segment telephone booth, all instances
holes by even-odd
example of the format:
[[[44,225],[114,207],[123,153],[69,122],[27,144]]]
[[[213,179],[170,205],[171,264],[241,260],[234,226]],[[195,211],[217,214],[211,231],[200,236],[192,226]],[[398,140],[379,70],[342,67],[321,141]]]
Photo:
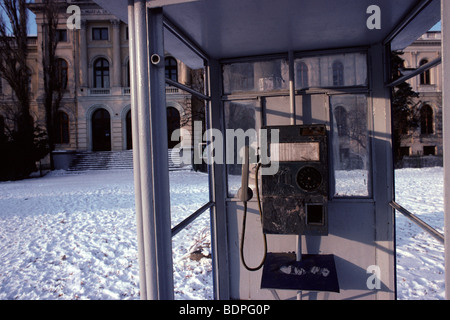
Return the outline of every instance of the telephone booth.
[[[185,220],[187,224],[201,214],[210,212],[214,292],[216,299],[396,299],[395,214],[390,204],[394,199],[390,98],[392,82],[390,75],[390,51],[403,49],[438,22],[443,17],[448,20],[450,9],[445,0],[361,1],[299,0],[153,0],[95,1],[129,25],[132,108],[134,166],[139,244],[141,298],[147,299],[173,299],[172,267],[170,210],[168,186],[167,145],[166,133],[165,83],[190,93],[203,103],[206,111],[206,122],[194,144],[208,146],[200,153],[211,157],[207,161],[210,184],[210,200]],[[165,78],[163,60],[167,52],[194,70],[203,70],[204,87],[197,88]],[[444,33],[449,35],[447,23],[443,18]]]

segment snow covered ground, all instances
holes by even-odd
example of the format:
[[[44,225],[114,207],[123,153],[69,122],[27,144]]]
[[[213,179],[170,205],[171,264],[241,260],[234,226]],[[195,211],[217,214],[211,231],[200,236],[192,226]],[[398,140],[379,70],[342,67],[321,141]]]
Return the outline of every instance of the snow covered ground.
[[[56,171],[44,177],[21,181],[0,183],[0,299],[139,299],[138,270],[133,176],[130,170],[116,171],[96,171],[79,174],[67,174],[63,171]],[[397,214],[398,299],[444,299],[444,275],[443,246],[399,214]],[[210,254],[209,223],[208,214],[204,214],[193,224],[173,238],[173,248],[175,295],[176,299],[213,299],[211,259],[206,258],[195,260],[190,258],[206,256]],[[425,169],[404,169],[396,171],[397,191],[397,201],[442,232],[443,228],[443,168]],[[208,201],[208,180],[205,174],[186,171],[170,172],[171,190],[172,218],[174,225]]]
[[[398,212],[396,216],[397,264],[397,290],[399,299],[445,299],[444,280],[444,246]],[[427,223],[443,234],[444,228],[443,168],[425,168],[423,169],[402,169],[396,171],[396,201],[401,205],[418,216]]]

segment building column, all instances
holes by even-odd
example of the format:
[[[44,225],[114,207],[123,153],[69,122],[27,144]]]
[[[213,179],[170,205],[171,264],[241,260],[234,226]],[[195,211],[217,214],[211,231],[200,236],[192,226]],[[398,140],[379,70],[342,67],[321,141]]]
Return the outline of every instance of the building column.
[[[80,86],[81,88],[85,87],[86,89],[89,85],[88,84],[88,64],[87,43],[87,24],[85,20],[81,20],[80,39]]]
[[[113,70],[112,87],[121,87],[121,65],[120,40],[120,20],[111,20],[112,27],[113,31],[113,38],[112,36],[113,44]]]
[[[443,139],[444,173],[444,225],[445,247],[445,288],[446,300],[450,299],[450,165],[446,159],[450,159],[450,110],[446,108],[450,107],[450,83],[446,77],[450,75],[450,2],[447,0],[441,0],[441,8],[442,52],[442,111]]]

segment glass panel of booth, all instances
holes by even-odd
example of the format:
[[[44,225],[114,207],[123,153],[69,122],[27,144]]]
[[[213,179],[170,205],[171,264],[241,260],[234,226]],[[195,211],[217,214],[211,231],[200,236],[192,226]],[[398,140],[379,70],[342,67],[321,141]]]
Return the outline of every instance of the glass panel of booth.
[[[289,70],[288,61],[285,59],[269,59],[271,60],[232,63],[223,65],[223,84],[224,94],[235,94],[241,92],[267,92],[281,90],[287,90],[289,87]]]
[[[368,82],[367,61],[367,54],[364,52],[349,52],[351,53],[328,54],[297,58],[294,63],[295,81],[295,87],[298,91],[310,88],[324,88],[339,87],[362,86],[367,86]]]
[[[334,184],[334,197],[369,197],[371,192],[370,183],[371,154],[370,149],[368,100],[367,96],[363,94],[348,94],[346,95],[334,95],[330,97],[331,129],[330,142],[333,162]]]
[[[257,118],[258,109],[260,104],[258,100],[254,99],[252,100],[244,100],[228,101],[224,102],[225,120],[225,158],[228,176],[228,197],[235,197],[241,185],[242,161],[240,152],[244,143],[248,143],[252,151],[248,157],[254,156],[258,146],[258,135],[256,129],[259,125]],[[249,180],[249,187],[253,188],[255,184],[254,175],[250,175]],[[254,171],[255,163],[254,159],[250,159],[251,166],[249,170]]]
[[[183,41],[181,39],[179,35],[174,34],[170,28],[166,25],[164,28],[164,37],[165,61],[158,61],[158,64],[160,64],[165,67],[166,75],[166,81],[168,82],[168,86],[175,87],[179,84],[192,90],[194,94],[196,92],[202,95],[206,95],[207,93],[205,89],[205,66],[207,63],[204,57],[199,56],[196,52]],[[155,64],[154,58],[157,61],[158,57],[151,56],[150,61]]]
[[[248,59],[222,63],[224,109],[227,170],[228,198],[235,198],[241,183],[241,161],[236,144],[238,129],[248,139],[252,150],[258,150],[259,129],[264,125],[271,126],[298,124],[325,124],[329,130],[330,186],[331,197],[342,198],[352,197],[367,198],[371,196],[371,161],[369,117],[367,52],[363,51],[336,51],[329,54],[319,53],[306,56],[297,55],[291,62],[294,68],[295,84],[295,107],[291,106],[289,94],[289,61],[282,57],[278,58],[271,57],[264,61],[259,57],[254,60]],[[254,169],[250,165],[249,186],[253,189],[255,184]],[[229,133],[236,135],[230,138]]]

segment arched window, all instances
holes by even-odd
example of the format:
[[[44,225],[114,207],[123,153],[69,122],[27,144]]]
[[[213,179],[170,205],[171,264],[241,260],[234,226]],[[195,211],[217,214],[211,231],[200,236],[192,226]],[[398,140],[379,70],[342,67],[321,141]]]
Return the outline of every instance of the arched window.
[[[167,57],[165,60],[165,77],[174,81],[178,81],[177,66],[177,60],[171,57]]]
[[[63,59],[62,60],[61,58],[57,60],[57,73],[58,81],[61,86],[62,89],[67,89],[68,79],[68,66],[67,62]]]
[[[69,143],[70,139],[69,130],[69,119],[68,114],[62,111],[58,111],[56,116],[55,123],[55,143],[59,143],[60,144],[65,143]]]
[[[301,89],[302,88],[307,88],[309,87],[308,78],[308,69],[307,65],[303,62],[299,62],[296,66],[297,70],[296,87]]]
[[[3,138],[5,134],[5,120],[3,116],[1,114],[0,117],[0,143]]]
[[[347,112],[345,108],[341,106],[337,106],[339,107],[336,107],[334,112],[336,123],[338,134],[338,136],[347,136],[348,134],[347,114]]]
[[[126,86],[129,87],[130,87],[130,62],[128,59],[127,66],[127,71]]]
[[[32,80],[33,75],[32,70],[31,71],[28,67],[27,69],[28,79],[28,87],[29,93],[32,93],[32,82],[33,78]]]
[[[431,134],[434,132],[433,127],[433,112],[432,108],[428,105],[424,105],[421,109],[420,113],[421,129],[421,133],[424,134]]]
[[[172,141],[172,135],[174,131],[180,129],[180,114],[178,110],[176,108],[172,107],[167,107],[167,119],[168,139],[168,146],[170,149],[175,147],[176,145],[180,143],[180,140]]]
[[[131,114],[131,110],[129,110],[126,115],[126,149],[128,150],[132,149],[132,123]]]
[[[344,69],[343,64],[339,61],[335,61],[333,64],[332,68],[333,70],[333,86],[344,86]]]
[[[430,70],[428,70],[420,74],[420,84],[423,85],[427,85],[431,84]],[[428,63],[429,61],[426,59],[422,59],[424,60],[421,60],[419,65],[422,66]]]
[[[94,87],[97,88],[108,88],[110,87],[109,76],[109,63],[106,59],[102,58],[98,58],[94,63]]]

